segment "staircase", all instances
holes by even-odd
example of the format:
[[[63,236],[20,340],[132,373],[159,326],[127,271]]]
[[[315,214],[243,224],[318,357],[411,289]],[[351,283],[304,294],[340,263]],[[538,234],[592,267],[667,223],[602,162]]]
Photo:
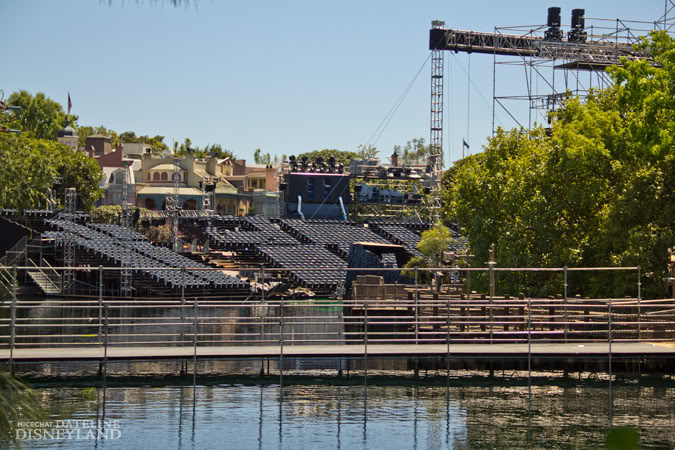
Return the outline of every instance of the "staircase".
[[[38,266],[32,259],[28,259],[28,265],[33,267],[32,269],[28,269],[27,272],[28,277],[40,288],[45,295],[62,295],[62,283],[60,274],[53,269],[46,260],[42,259],[42,266]]]
[[[8,293],[12,293],[15,282],[13,271],[11,267],[15,265],[21,266],[25,259],[27,248],[27,237],[24,236],[21,240],[10,249],[6,253],[0,260],[0,267],[5,266],[5,269],[0,268],[0,290],[4,290]]]

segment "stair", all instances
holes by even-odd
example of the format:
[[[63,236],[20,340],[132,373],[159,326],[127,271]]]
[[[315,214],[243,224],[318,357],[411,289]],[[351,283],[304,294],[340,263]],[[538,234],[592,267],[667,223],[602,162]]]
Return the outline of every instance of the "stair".
[[[27,273],[33,282],[42,290],[45,295],[61,295],[62,293],[60,287],[49,279],[42,271],[38,270],[28,270]]]

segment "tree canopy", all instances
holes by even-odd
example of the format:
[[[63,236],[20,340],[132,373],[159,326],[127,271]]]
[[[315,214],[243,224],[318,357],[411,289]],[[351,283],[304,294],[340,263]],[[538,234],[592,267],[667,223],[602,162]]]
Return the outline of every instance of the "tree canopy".
[[[320,157],[325,161],[328,161],[331,156],[334,157],[337,164],[342,164],[346,166],[349,164],[352,159],[358,159],[359,155],[355,152],[326,148],[328,149],[316,150],[309,152],[302,153],[297,155],[297,159],[301,159],[303,156],[307,156],[310,161],[312,161]]]
[[[21,130],[25,134],[33,138],[55,140],[59,132],[65,125],[67,121],[67,116],[63,109],[61,104],[49,98],[43,93],[38,93],[34,95],[25,90],[21,90],[10,95],[7,100],[7,105],[21,107],[21,109],[10,113],[0,115],[0,120],[9,128]],[[77,116],[71,116],[70,118],[73,125],[77,120]]]
[[[0,207],[22,210],[36,208],[44,208],[47,199],[58,178],[62,180],[60,187],[56,194],[58,199],[63,200],[64,189],[72,187],[78,191],[79,207],[88,211],[102,195],[102,191],[98,186],[102,173],[98,163],[83,153],[51,140],[33,138],[26,134],[13,135],[0,133]]]
[[[445,174],[445,218],[458,221],[469,240],[475,265],[485,265],[490,244],[495,243],[497,264],[503,267],[571,267],[638,266],[642,268],[643,296],[662,297],[665,292],[666,249],[675,243],[675,54],[675,43],[666,33],[654,33],[641,46],[650,46],[655,62],[623,60],[623,65],[608,68],[607,72],[614,82],[613,87],[591,93],[584,102],[570,96],[561,110],[554,115],[550,135],[541,127],[530,130],[499,130],[488,142],[484,152],[467,158]],[[570,281],[570,294],[595,295],[637,295],[637,278],[634,272],[575,272]],[[500,275],[498,286],[505,294],[527,289],[533,294],[562,292],[562,280],[549,274]]]

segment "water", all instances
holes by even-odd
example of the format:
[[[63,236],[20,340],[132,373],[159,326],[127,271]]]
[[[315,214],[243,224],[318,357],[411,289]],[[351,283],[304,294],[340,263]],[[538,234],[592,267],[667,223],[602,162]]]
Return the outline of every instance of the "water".
[[[586,381],[553,380],[544,387],[540,382],[529,391],[525,381],[510,383],[507,377],[489,379],[467,371],[453,370],[453,385],[446,390],[443,382],[413,381],[408,360],[369,360],[369,373],[387,381],[363,385],[359,361],[351,361],[352,373],[341,386],[334,375],[344,359],[298,360],[288,358],[283,362],[286,375],[304,375],[303,382],[284,385],[282,397],[279,385],[251,385],[261,367],[261,361],[203,361],[198,365],[203,385],[185,387],[154,384],[153,375],[174,376],[180,372],[180,362],[117,362],[108,364],[111,386],[105,390],[97,387],[82,388],[48,384],[36,387],[48,423],[42,427],[21,426],[15,431],[23,448],[199,449],[206,448],[261,449],[329,449],[572,448],[602,448],[610,426],[632,426],[639,432],[642,448],[675,448],[675,383],[653,378],[637,382],[617,380],[610,394],[606,379]],[[18,310],[18,317],[26,322],[57,323],[63,318],[80,318],[68,327],[19,328],[19,342],[96,344],[97,320],[97,308],[66,307],[61,309],[35,307]],[[164,340],[175,346],[182,332],[189,333],[191,327],[161,324],[175,322],[180,310],[159,308],[136,308],[115,311],[112,315],[118,326],[110,332],[110,343],[123,344],[135,339],[139,328],[131,323],[158,323],[142,327],[144,341]],[[253,306],[244,308],[201,308],[199,317],[217,319],[200,325],[201,345],[215,345],[220,340],[230,339],[229,345],[241,344],[240,339],[263,340],[263,329],[251,324],[258,321],[262,310]],[[288,345],[298,345],[342,335],[341,308],[318,306],[289,308],[288,315],[298,317],[286,330]],[[80,377],[97,375],[98,363],[21,364],[19,374],[40,381],[40,377],[67,376]],[[137,376],[134,387],[121,387],[114,377]],[[92,426],[99,422],[107,424],[103,431],[110,439],[97,439]],[[268,324],[264,333],[279,333],[274,324]],[[36,439],[35,429],[47,432],[47,438]],[[271,374],[278,374],[277,361],[271,361]],[[8,332],[0,329],[0,339]],[[213,382],[214,376],[227,376]]]
[[[533,387],[530,397],[527,387],[469,386],[448,388],[433,386],[344,386],[313,384],[284,386],[282,400],[279,385],[249,386],[227,385],[189,387],[149,387],[107,388],[104,409],[102,389],[44,388],[39,390],[44,402],[49,405],[49,421],[63,420],[61,425],[72,430],[77,426],[65,420],[106,420],[110,440],[74,440],[64,439],[22,440],[23,448],[191,449],[195,448],[274,449],[363,449],[536,448],[603,448],[609,424],[608,390],[603,386]],[[613,389],[612,425],[617,426],[630,425],[639,431],[642,448],[673,448],[675,441],[674,403],[675,387],[626,385]],[[80,428],[80,437],[86,436],[87,428]],[[115,428],[118,434],[109,434]]]

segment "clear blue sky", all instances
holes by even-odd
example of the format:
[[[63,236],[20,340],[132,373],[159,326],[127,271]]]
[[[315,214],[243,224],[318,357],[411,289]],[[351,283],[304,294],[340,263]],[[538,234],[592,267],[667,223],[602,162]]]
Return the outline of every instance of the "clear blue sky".
[[[370,137],[428,57],[428,31],[432,19],[445,20],[448,28],[490,31],[503,26],[545,23],[548,6],[561,6],[563,24],[568,23],[571,8],[586,8],[586,16],[654,21],[664,12],[664,0],[522,1],[484,0],[479,2],[423,1],[236,1],[201,0],[176,8],[167,1],[138,0],[64,1],[0,0],[0,53],[2,60],[0,84],[6,95],[21,89],[44,93],[65,105],[68,90],[81,125],[102,125],[120,132],[133,129],[137,134],[164,135],[168,146],[189,136],[196,145],[219,143],[250,161],[256,147],[272,154],[293,154],[324,148],[355,150],[359,144],[376,141]],[[419,136],[429,140],[430,67],[428,62],[390,123],[376,142],[381,158],[390,156],[393,146]],[[467,135],[467,80],[468,54],[447,55],[445,152],[447,162],[460,158],[462,138]],[[492,55],[471,55],[472,88],[469,132],[472,153],[485,143],[492,130]],[[498,93],[524,93],[524,74],[511,70],[498,73]],[[510,128],[513,124],[498,110],[501,123]]]

